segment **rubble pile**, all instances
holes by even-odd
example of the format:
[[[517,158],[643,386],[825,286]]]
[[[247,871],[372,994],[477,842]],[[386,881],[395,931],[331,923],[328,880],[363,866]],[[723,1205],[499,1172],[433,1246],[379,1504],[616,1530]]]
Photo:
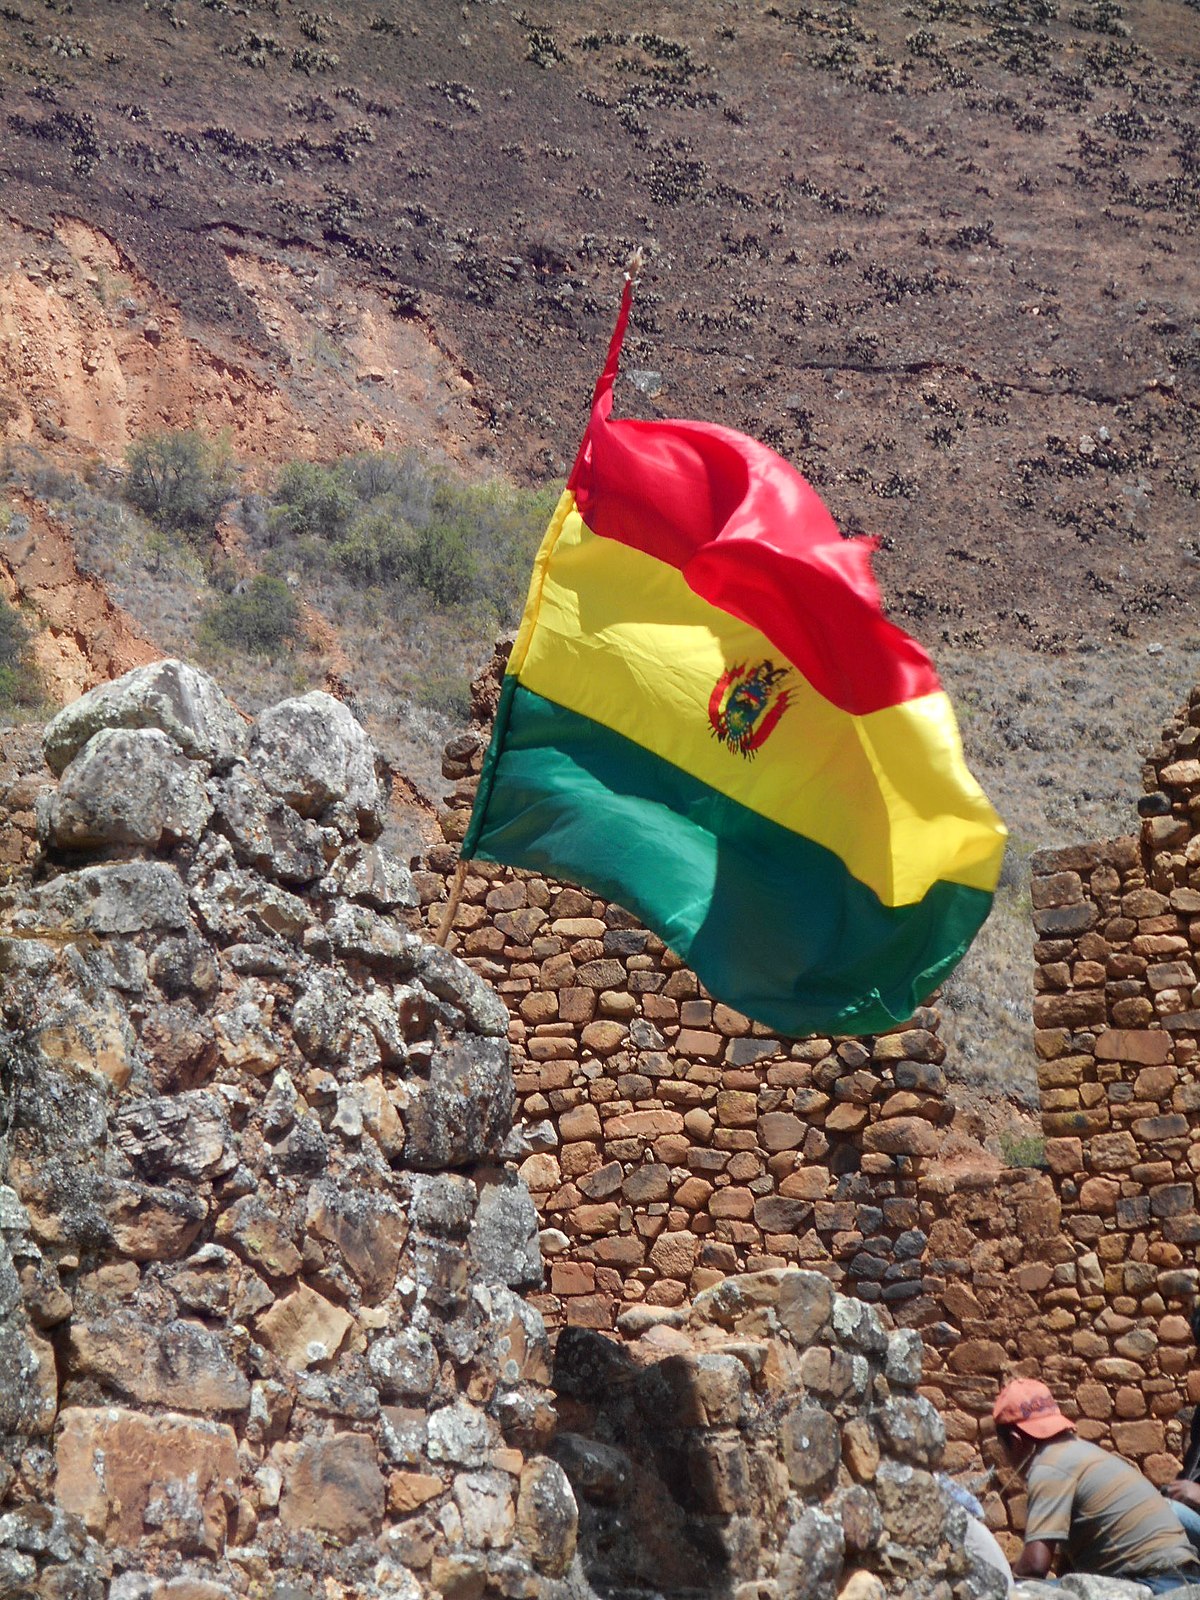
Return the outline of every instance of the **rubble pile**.
[[[553,1431],[550,1349],[541,1316],[518,1293],[541,1284],[534,1205],[506,1158],[514,1098],[505,1007],[466,965],[420,937],[410,872],[379,845],[387,791],[373,748],[347,708],[317,692],[269,708],[248,726],[209,678],[177,662],[157,663],[83,696],[49,724],[43,746],[57,784],[25,762],[17,777],[26,811],[35,808],[42,852],[34,872],[19,849],[0,899],[4,1143],[0,1150],[0,1593],[129,1600],[218,1600],[226,1594],[363,1594],[530,1595],[568,1572],[577,1536],[575,1503],[564,1470],[544,1453]]]

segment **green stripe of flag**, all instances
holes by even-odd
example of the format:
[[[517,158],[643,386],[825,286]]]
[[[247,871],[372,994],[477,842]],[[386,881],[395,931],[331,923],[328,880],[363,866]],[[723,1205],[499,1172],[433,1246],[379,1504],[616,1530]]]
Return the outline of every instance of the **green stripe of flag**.
[[[629,909],[658,931],[719,999],[787,1035],[882,1031],[908,1018],[960,959],[988,912],[992,896],[979,890],[938,881],[919,903],[888,908],[827,849],[757,814],[621,735],[526,689],[510,674],[505,682],[480,793],[462,854],[499,861],[582,884]]]

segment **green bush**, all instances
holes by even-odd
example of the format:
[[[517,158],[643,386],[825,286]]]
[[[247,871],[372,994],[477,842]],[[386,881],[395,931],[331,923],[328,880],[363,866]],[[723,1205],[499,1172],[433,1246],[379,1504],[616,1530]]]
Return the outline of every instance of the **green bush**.
[[[1002,1132],[999,1139],[1001,1159],[1008,1168],[1044,1168],[1046,1164],[1045,1139],[1043,1135],[1023,1133],[1010,1129]]]
[[[288,464],[282,471],[273,496],[274,503],[270,518],[273,534],[285,533],[295,538],[337,539],[345,530],[357,507],[357,498],[337,468],[328,468],[312,462],[298,461]]]
[[[4,599],[0,597],[0,708],[29,707],[39,704],[45,693],[32,653],[30,633],[20,613]]]
[[[210,607],[201,622],[201,638],[204,643],[223,646],[254,655],[271,656],[293,643],[299,630],[299,608],[285,581],[260,573],[239,593],[230,594]]]
[[[471,528],[464,521],[456,519],[448,521],[434,521],[417,530],[403,550],[403,568],[412,583],[427,593],[440,606],[452,606],[466,601],[478,591],[480,575]]]
[[[223,505],[232,492],[233,472],[228,449],[223,442],[214,443],[195,430],[166,430],[133,442],[126,451],[127,476],[123,490],[126,499],[153,521],[159,528],[184,534],[191,542],[200,544],[212,536]]]

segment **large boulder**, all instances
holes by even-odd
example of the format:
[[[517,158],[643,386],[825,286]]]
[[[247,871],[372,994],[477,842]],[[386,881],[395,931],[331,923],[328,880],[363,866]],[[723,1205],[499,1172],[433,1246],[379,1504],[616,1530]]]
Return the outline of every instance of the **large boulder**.
[[[47,726],[42,742],[48,766],[58,775],[93,736],[102,729],[156,728],[164,732],[181,753],[217,771],[230,766],[246,748],[248,729],[242,719],[211,677],[179,660],[168,659],[135,669],[110,683],[97,686],[64,708]]]
[[[381,831],[386,797],[378,757],[363,728],[347,707],[326,693],[316,690],[301,697],[286,700],[262,712],[254,724],[248,756],[266,787],[304,817],[316,818],[338,803],[345,803],[364,838],[373,839]]]

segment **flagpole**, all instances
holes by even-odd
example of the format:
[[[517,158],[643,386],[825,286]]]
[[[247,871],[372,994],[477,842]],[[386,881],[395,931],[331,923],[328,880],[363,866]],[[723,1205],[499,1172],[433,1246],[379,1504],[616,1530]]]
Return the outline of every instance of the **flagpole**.
[[[449,892],[449,896],[435,935],[435,944],[442,947],[446,945],[452,923],[460,902],[465,879],[467,864],[466,860],[460,858],[456,865]]]

